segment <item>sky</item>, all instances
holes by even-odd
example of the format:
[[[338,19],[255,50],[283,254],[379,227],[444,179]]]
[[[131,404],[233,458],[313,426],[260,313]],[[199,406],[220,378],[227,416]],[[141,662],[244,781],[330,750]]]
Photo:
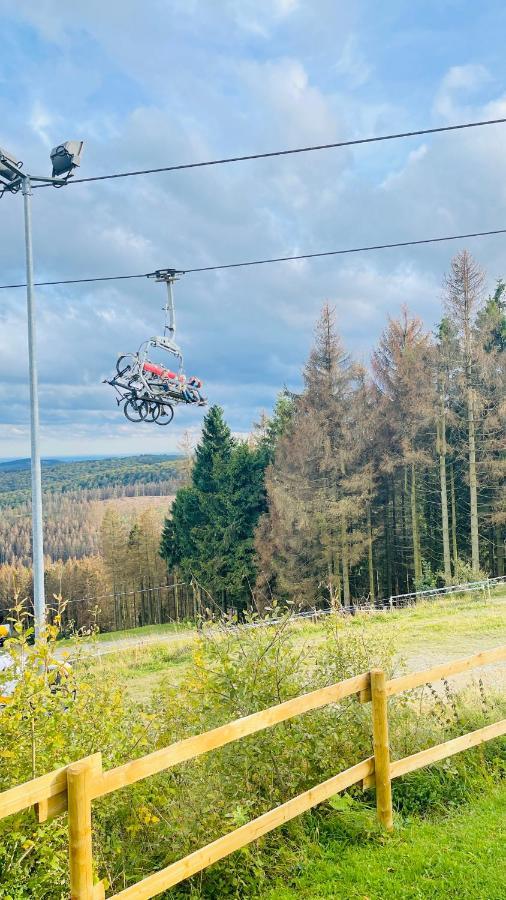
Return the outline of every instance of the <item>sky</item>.
[[[143,0],[76,0],[71,5],[51,0],[0,0],[0,145],[23,161],[26,172],[50,174],[49,149],[67,139],[85,140],[81,176],[175,164],[506,116],[506,6],[499,0],[474,5],[464,0],[386,0],[382,4],[363,0]],[[148,272],[164,267],[184,268],[506,227],[506,124],[486,128],[209,168],[34,191],[33,224],[36,281]],[[442,279],[452,255],[464,246],[460,242],[183,276],[176,286],[178,336],[188,373],[202,377],[209,402],[220,404],[233,431],[245,435],[264,410],[269,412],[283,385],[297,391],[320,309],[325,300],[335,306],[339,331],[349,351],[366,364],[389,315],[395,317],[404,303],[432,329],[441,315]],[[112,373],[117,357],[161,330],[164,286],[144,280],[37,289],[37,330],[43,455],[175,451],[185,429],[197,438],[204,411],[179,407],[170,427],[127,423],[103,379]],[[20,289],[0,291],[0,457],[29,456],[29,405],[25,294]],[[22,197],[18,194],[0,201],[0,284],[25,281]],[[466,245],[486,270],[488,289],[506,272],[505,236],[469,240]]]

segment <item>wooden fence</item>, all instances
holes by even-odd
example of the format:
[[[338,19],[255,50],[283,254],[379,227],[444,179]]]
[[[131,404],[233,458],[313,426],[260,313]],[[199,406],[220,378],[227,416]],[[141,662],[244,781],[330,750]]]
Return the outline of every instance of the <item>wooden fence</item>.
[[[377,669],[295,698],[201,734],[184,740],[108,771],[102,771],[101,754],[97,753],[6,791],[0,794],[0,819],[33,806],[40,822],[68,810],[70,879],[72,900],[97,900],[106,896],[103,882],[93,883],[92,835],[92,801],[145,778],[309,711],[319,709],[354,695],[363,703],[372,702],[373,755],[172,864],[114,895],[114,900],[146,900],[175,885],[349,787],[360,782],[364,788],[375,786],[378,818],[389,831],[393,826],[391,784],[393,779],[502,735],[506,734],[506,719],[399,760],[390,761],[388,729],[388,697],[481,666],[506,660],[506,645],[426,670],[387,680],[384,671]]]

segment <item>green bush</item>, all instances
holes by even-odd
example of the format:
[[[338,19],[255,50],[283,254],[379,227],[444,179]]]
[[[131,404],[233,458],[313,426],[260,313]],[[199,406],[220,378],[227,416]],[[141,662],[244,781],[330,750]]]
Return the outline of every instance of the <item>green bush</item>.
[[[108,665],[106,678],[99,661],[87,662],[77,642],[69,649],[76,662],[65,678],[56,676],[54,646],[57,629],[50,631],[48,645],[28,645],[30,633],[19,609],[16,633],[8,648],[16,661],[16,686],[10,702],[0,715],[1,790],[97,750],[102,750],[106,769],[180,739],[377,666],[393,672],[394,647],[389,639],[372,638],[364,623],[348,634],[338,616],[327,619],[320,642],[304,643],[304,635],[285,617],[266,628],[205,629],[192,650],[192,661],[186,679],[176,687],[169,676],[160,686],[150,707],[142,710],[124,697]],[[118,891],[371,754],[371,708],[352,699],[309,713],[237,742],[94,802],[94,833],[97,876],[106,877],[113,891]],[[361,842],[377,832],[372,796],[355,787],[228,858],[166,895],[176,897],[234,898],[258,896],[272,880],[294,874],[306,859],[318,852],[318,841],[329,837],[346,843]],[[0,822],[0,898],[63,898],[68,896],[66,817],[39,826],[29,811]],[[393,758],[403,756],[479,726],[485,719],[500,719],[500,709],[480,691],[477,702],[447,689],[446,693],[415,692],[390,700],[390,731]],[[429,814],[465,800],[470,792],[505,770],[504,744],[497,742],[394,782],[394,802],[399,815]],[[155,669],[162,650],[156,650]]]

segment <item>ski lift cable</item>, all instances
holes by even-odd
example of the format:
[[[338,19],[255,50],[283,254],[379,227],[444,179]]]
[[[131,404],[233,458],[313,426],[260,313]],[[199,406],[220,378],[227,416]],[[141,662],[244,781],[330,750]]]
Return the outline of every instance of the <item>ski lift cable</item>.
[[[261,159],[287,156],[317,151],[334,149],[393,140],[467,129],[506,123],[506,118],[498,118],[416,130],[348,140],[281,150],[234,156],[190,163],[185,163],[168,166],[86,177],[69,180],[67,184],[89,183],[130,177],[200,168]],[[45,183],[33,185],[33,189],[51,186]]]
[[[424,245],[506,234],[506,228],[491,230],[395,242],[300,254],[266,258],[176,270],[169,270],[177,274],[190,274],[279,263],[284,262],[297,261],[365,252]],[[37,282],[34,286],[53,286],[102,282],[148,278],[156,276],[160,273],[168,270],[157,270],[153,272],[110,276],[104,276]],[[26,283],[16,283],[0,285],[0,290],[21,288],[26,287]]]

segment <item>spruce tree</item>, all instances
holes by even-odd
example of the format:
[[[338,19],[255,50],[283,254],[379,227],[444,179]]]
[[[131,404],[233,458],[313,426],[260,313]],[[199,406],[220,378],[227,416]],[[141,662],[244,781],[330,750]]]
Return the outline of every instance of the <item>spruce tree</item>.
[[[479,541],[478,500],[478,485],[476,447],[476,351],[474,337],[474,327],[476,316],[481,306],[484,280],[484,274],[468,251],[464,249],[452,259],[450,270],[444,279],[446,308],[459,337],[464,391],[467,411],[467,448],[470,510],[471,554],[472,568],[475,575],[479,574],[480,564]]]
[[[204,592],[203,602],[209,606],[242,608],[250,599],[256,576],[253,537],[258,518],[265,508],[264,473],[268,460],[268,448],[264,445],[253,446],[234,440],[219,407],[212,407],[205,419],[201,440],[196,449],[191,484],[179,490],[173,505],[171,517],[166,520],[162,537],[161,553],[170,568],[178,567],[187,580],[193,579]]]

